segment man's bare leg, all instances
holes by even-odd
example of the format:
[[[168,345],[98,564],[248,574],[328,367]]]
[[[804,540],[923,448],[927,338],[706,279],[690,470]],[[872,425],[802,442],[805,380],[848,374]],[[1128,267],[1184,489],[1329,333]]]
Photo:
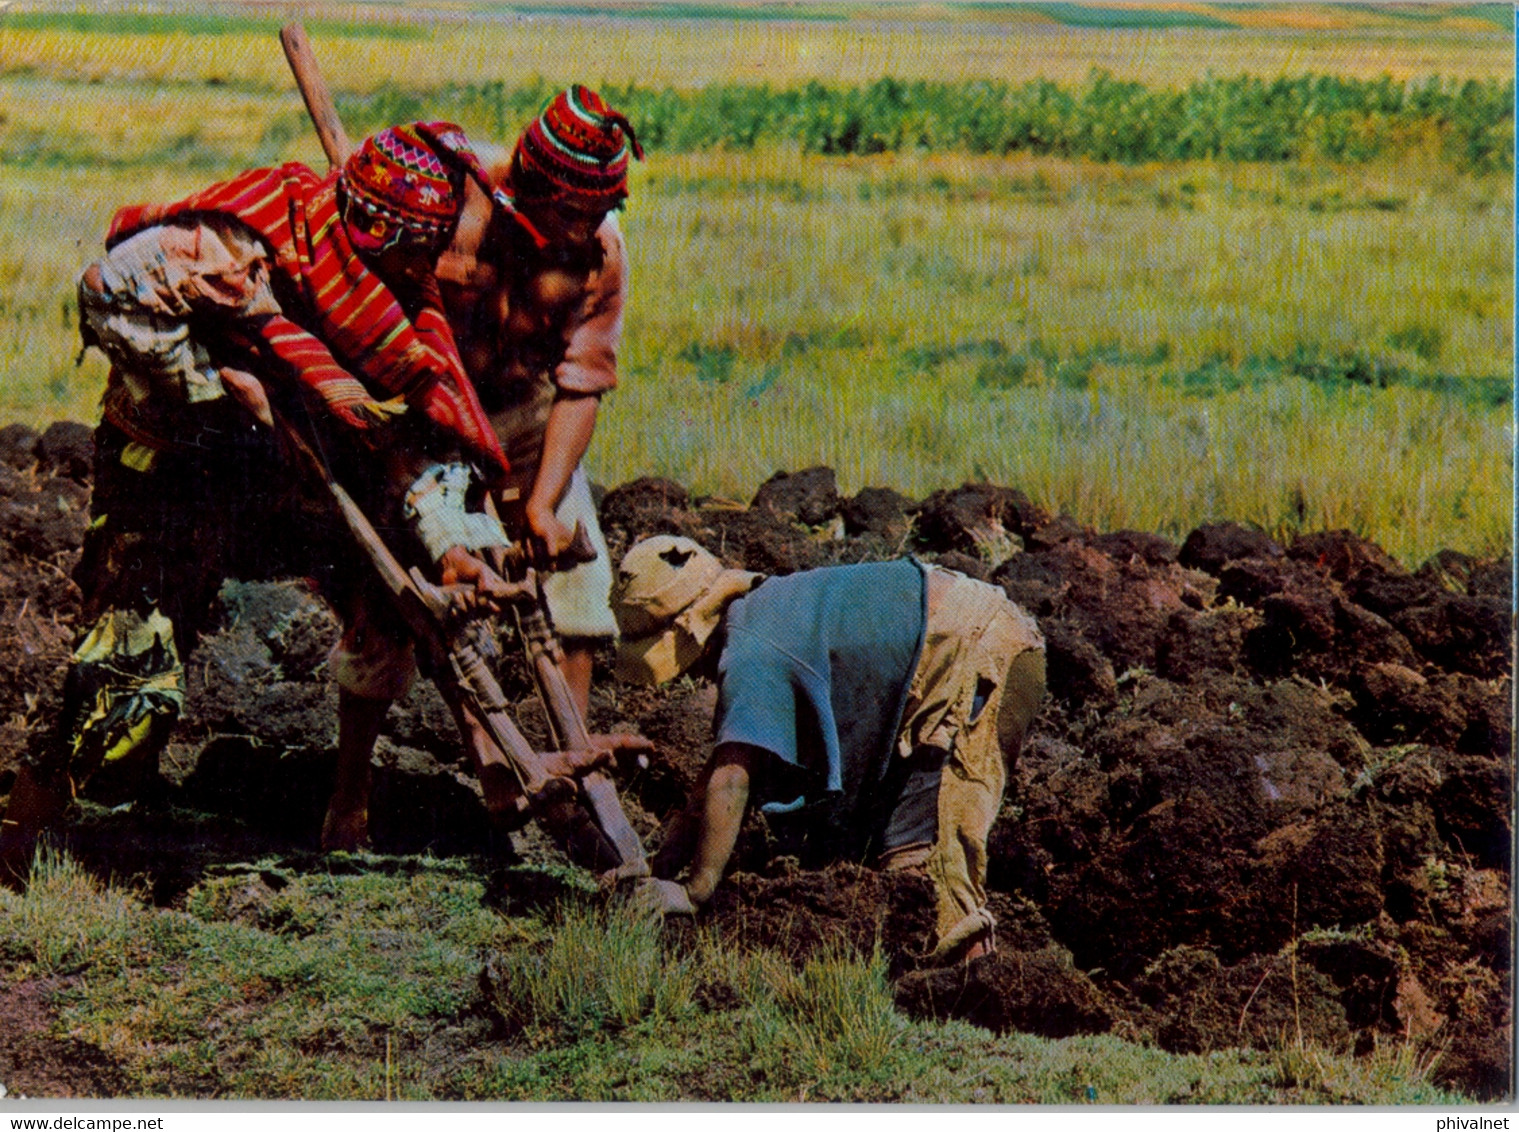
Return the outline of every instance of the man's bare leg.
[[[19,891],[27,883],[38,836],[60,818],[70,798],[66,784],[49,781],[28,765],[23,764],[12,788],[4,819],[0,821],[0,882]]]
[[[363,697],[340,689],[338,755],[333,794],[325,816],[321,833],[321,846],[324,851],[355,851],[368,845],[368,806],[371,778],[371,756],[392,700]]]
[[[589,638],[567,638],[563,641],[564,659],[561,668],[570,692],[581,713],[582,718],[589,725],[589,700],[592,677],[592,665],[595,648],[594,641]]]

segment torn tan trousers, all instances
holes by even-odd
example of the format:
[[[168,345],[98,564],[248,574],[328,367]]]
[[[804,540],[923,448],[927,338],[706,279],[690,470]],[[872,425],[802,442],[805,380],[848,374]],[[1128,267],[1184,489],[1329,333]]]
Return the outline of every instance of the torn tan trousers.
[[[974,939],[989,938],[995,921],[986,906],[987,836],[1001,804],[1007,777],[1007,759],[1014,755],[1045,691],[1044,640],[1034,620],[995,586],[932,565],[927,568],[928,606],[923,650],[910,686],[898,739],[898,754],[903,757],[924,746],[947,752],[939,788],[937,833],[934,845],[898,848],[884,864],[887,868],[924,868],[936,894],[936,958],[943,958]]]

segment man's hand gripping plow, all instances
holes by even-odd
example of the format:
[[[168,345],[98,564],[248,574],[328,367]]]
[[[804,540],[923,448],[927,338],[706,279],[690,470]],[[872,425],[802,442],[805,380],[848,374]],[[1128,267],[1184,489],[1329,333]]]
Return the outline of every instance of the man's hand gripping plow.
[[[536,575],[530,568],[508,581],[464,552],[446,554],[441,564],[449,584],[435,585],[414,568],[408,572],[390,551],[355,501],[333,478],[300,433],[281,416],[274,417],[281,435],[326,487],[349,530],[368,557],[426,659],[431,674],[468,744],[489,813],[509,825],[519,824],[530,812],[542,816],[598,867],[629,877],[646,875],[648,869],[641,843],[622,810],[612,782],[599,768],[610,761],[614,747],[638,749],[647,742],[631,736],[608,737],[598,744],[579,726],[584,741],[547,754],[536,751],[512,721],[508,703],[488,664],[496,655],[495,641],[484,618],[499,609],[537,608]],[[571,820],[579,799],[595,821],[592,830]]]
[[[583,765],[592,768],[579,779],[585,802],[614,853],[608,857],[603,851],[595,864],[609,882],[648,876],[649,869],[636,833],[625,821],[611,778],[598,769],[614,751],[640,754],[653,748],[648,740],[632,734],[591,735],[561,667],[564,655],[541,591],[535,588],[531,599],[512,603],[511,611],[561,756],[573,766]],[[596,553],[584,528],[577,523],[569,546],[556,558],[551,558],[540,544],[528,538],[536,554],[530,554],[520,544],[509,548],[486,550],[497,570],[518,585],[531,581],[539,570],[569,567],[594,560]],[[487,498],[487,514],[495,511]]]

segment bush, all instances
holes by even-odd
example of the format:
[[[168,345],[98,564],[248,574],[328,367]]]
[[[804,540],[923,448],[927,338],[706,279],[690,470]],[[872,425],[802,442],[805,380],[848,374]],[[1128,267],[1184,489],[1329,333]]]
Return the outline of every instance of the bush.
[[[688,91],[608,87],[607,96],[630,116],[647,147],[678,153],[719,148],[746,152],[764,144],[794,144],[806,152],[842,155],[918,150],[1000,154],[1019,151],[1131,163],[1197,159],[1282,162],[1313,156],[1355,163],[1422,145],[1433,136],[1447,161],[1481,173],[1513,167],[1513,82],[1365,79],[1325,75],[1208,77],[1183,88],[1153,88],[1097,70],[1074,89],[1041,78],[1015,84],[978,79],[951,83],[883,78],[862,86],[830,86],[815,80],[794,88],[724,83]],[[536,78],[519,89],[493,82],[430,94],[425,101],[469,125],[483,121],[500,136],[533,114],[552,92]],[[385,91],[365,102],[344,103],[344,118],[369,126],[406,117],[397,110],[415,99]]]
[[[820,1077],[889,1073],[896,1062],[896,1045],[909,1023],[895,1011],[884,960],[878,951],[865,961],[843,952],[809,959],[799,972],[777,966],[771,968],[770,989],[783,1021],[777,1036],[778,1047],[796,1067]]]
[[[1402,325],[1388,335],[1388,345],[1395,349],[1407,350],[1426,361],[1432,361],[1439,355],[1444,344],[1445,333],[1440,327],[1421,322],[1413,322]]]

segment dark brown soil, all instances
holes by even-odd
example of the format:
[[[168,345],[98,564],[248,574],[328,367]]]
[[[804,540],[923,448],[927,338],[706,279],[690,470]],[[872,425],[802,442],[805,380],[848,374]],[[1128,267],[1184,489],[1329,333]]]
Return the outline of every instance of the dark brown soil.
[[[751,822],[707,922],[729,938],[778,945],[800,958],[831,947],[883,948],[905,1011],[1054,1036],[1110,1030],[1177,1051],[1273,1045],[1287,1029],[1346,1051],[1404,1035],[1443,1048],[1436,1079],[1487,1099],[1510,1095],[1512,763],[1510,564],[1446,550],[1413,572],[1347,531],[1309,533],[1286,546],[1237,523],[1206,524],[1177,544],[1144,532],[1090,532],[1008,488],[971,484],[915,502],[883,487],[840,498],[832,471],[816,468],[772,477],[749,504],[697,499],[669,480],[641,479],[606,492],[601,507],[614,555],[653,532],[690,534],[733,565],[774,573],[913,552],[991,579],[1038,617],[1048,637],[1050,695],[1026,746],[989,849],[999,951],[948,971],[922,970],[931,916],[926,883],[843,864],[813,872],[777,856],[761,822]],[[324,666],[336,623],[303,584],[253,578],[223,588],[223,622],[190,657],[190,708],[140,807],[68,826],[75,851],[115,873],[153,873],[159,898],[172,902],[208,864],[259,843],[313,850],[334,760],[335,700]],[[88,429],[57,425],[45,435],[0,428],[0,664],[14,676],[0,685],[0,793],[9,789],[19,755],[51,726],[79,601],[68,576],[88,514]],[[372,830],[379,849],[533,855],[548,850],[531,828],[507,842],[490,832],[446,710],[425,680],[391,715],[377,754]],[[697,779],[706,752],[713,691],[700,681],[654,692],[621,685],[604,666],[596,672],[592,730],[634,727],[660,744],[650,766],[618,772],[627,810],[652,843]],[[46,1032],[50,986],[0,986],[0,1083],[49,1095],[111,1091],[111,1070]],[[520,670],[503,674],[525,733],[542,742],[544,724]],[[495,891],[504,907],[527,896]]]

